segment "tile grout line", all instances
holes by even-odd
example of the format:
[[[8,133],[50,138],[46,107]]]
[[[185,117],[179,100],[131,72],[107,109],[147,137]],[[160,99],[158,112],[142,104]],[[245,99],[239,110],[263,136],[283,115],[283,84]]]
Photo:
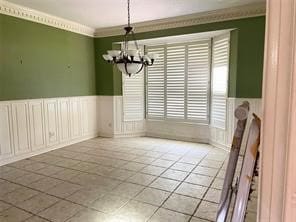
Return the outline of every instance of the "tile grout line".
[[[210,189],[213,183],[214,183],[214,179],[208,187],[206,191],[202,197],[202,198],[200,202],[195,209],[195,210],[191,216],[189,221],[193,218],[197,211],[200,205],[204,199],[207,193]],[[223,164],[221,166],[215,175],[215,177],[214,177],[215,179],[223,167],[224,164],[226,160],[224,160]],[[212,201],[208,201],[206,202],[210,202]],[[201,219],[203,219],[202,217]]]
[[[199,162],[199,163],[195,165],[195,166],[189,173],[176,187],[171,193],[170,191],[170,194],[162,203],[154,213],[154,214],[152,214],[150,218],[146,221],[149,221],[155,214],[172,195],[180,186],[184,181],[185,183],[185,181],[191,173],[195,170],[198,165],[207,155],[205,155]],[[190,216],[188,221],[192,218]]]
[[[162,173],[155,177],[155,179],[153,180],[148,184],[144,186],[143,185],[143,190],[142,190],[132,198],[128,199],[132,200],[146,188],[152,188],[154,187],[149,187],[156,179],[163,178],[165,178],[161,176],[170,169],[173,170],[184,172],[185,171],[173,169],[169,168],[171,167],[190,152],[189,148],[188,151],[184,153],[182,153],[178,159],[174,161],[171,165],[164,167],[165,169]],[[155,212],[158,210],[173,193],[188,177],[196,168],[200,164],[203,159],[205,159],[210,152],[208,150],[208,153],[196,164],[189,164],[191,165],[195,165],[193,169],[189,171],[187,176],[180,182],[180,181],[169,178],[168,179],[172,180],[177,181],[179,182],[178,186],[172,191],[170,191],[170,194],[162,204]],[[111,178],[107,176],[89,172],[82,171],[75,169],[63,166],[54,165],[47,162],[37,161],[39,160],[32,160],[34,163],[39,162],[44,163],[49,166],[57,166],[62,168],[71,170],[83,173],[100,176],[104,178],[109,178],[107,179]],[[82,206],[85,208],[90,209],[94,209],[87,206],[70,201],[66,199],[68,196],[63,198],[58,196],[52,195],[45,192],[47,191],[41,191],[27,186],[22,184],[20,184],[21,186],[26,187],[30,189],[38,191],[39,193],[43,193],[51,196],[56,197],[60,200],[58,201],[65,200],[75,204]],[[142,172],[140,171],[144,168],[141,169],[137,171],[133,171],[126,169],[125,170],[132,172],[136,173],[135,174],[123,180],[119,180],[114,178],[114,177],[111,179],[116,180],[121,182],[113,188],[111,189],[113,190],[121,184],[125,183],[126,182],[139,185],[136,183],[130,182],[127,180],[138,173],[141,173],[147,175],[152,175],[147,173]],[[149,164],[145,164],[145,168],[149,166],[154,166],[158,167],[160,166],[153,165],[151,164],[157,160],[167,160],[172,161],[174,160],[162,158],[165,154],[170,154],[178,156],[179,155],[177,153],[171,153],[168,149],[167,151],[162,153],[162,155],[156,158],[154,157],[150,157],[155,159]],[[65,182],[74,184],[82,186],[79,184],[75,183],[64,180],[47,175],[41,174],[36,173],[35,171],[25,170],[23,170],[30,173],[34,173],[46,177],[56,179]],[[146,154],[139,154],[134,158],[130,160],[123,160],[128,162],[125,164],[129,164],[130,162],[134,162],[143,164],[144,163],[134,161],[136,159],[140,157],[144,157],[142,156]],[[155,147],[149,150],[145,149],[146,153],[150,152],[148,151],[156,152]],[[88,163],[88,161],[79,160],[79,163],[75,164],[76,165],[83,162]],[[95,163],[99,166],[95,166],[94,168],[96,167],[105,166],[105,165]],[[114,167],[112,168],[119,169],[123,169],[119,166],[118,167]],[[59,156],[49,154],[50,156],[57,157],[61,157]],[[34,183],[45,178],[40,178],[40,179],[33,182],[32,183]],[[79,190],[76,191],[69,195],[70,196],[77,192],[79,192]],[[6,181],[11,182],[8,178],[3,180]],[[67,157],[63,156],[61,158],[72,159]],[[18,167],[14,166],[9,166],[18,169],[20,169]],[[76,152],[74,151],[69,151],[68,149],[65,151],[70,152]],[[57,186],[59,185],[56,185],[49,189],[49,190]],[[33,196],[25,201],[29,200],[30,199],[35,197]],[[182,163],[188,164],[190,163],[183,162],[179,162]],[[153,188],[158,190],[162,190],[163,189]],[[41,217],[39,215],[35,214],[32,215],[38,216]],[[13,206],[15,206],[9,203],[8,203],[9,205]],[[41,212],[47,209],[47,208],[40,211]],[[76,175],[71,178],[73,178],[79,175]],[[12,181],[12,183],[17,184],[19,183],[16,183]],[[107,192],[110,194],[111,190]],[[214,160],[219,162],[221,162],[218,160]],[[143,156],[145,157],[149,157],[150,156]],[[217,176],[219,172],[215,175]],[[101,212],[101,211],[96,210],[96,211]],[[40,170],[43,169],[43,168],[40,168]],[[138,150],[142,150],[144,149],[140,149]],[[85,152],[81,152],[84,153],[85,155]],[[221,166],[220,171],[222,168]],[[38,195],[37,193],[35,196]],[[97,200],[100,199],[99,197]],[[53,205],[56,204],[55,202]],[[80,212],[79,210],[77,213]],[[129,149],[130,150],[133,148]],[[131,153],[126,153],[129,154]],[[174,211],[177,212],[179,211]]]

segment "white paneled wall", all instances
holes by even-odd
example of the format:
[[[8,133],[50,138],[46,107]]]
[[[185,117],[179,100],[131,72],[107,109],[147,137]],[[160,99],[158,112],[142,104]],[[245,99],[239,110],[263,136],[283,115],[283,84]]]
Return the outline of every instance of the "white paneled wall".
[[[79,98],[74,98],[70,100],[70,131],[71,139],[75,139],[80,137],[82,135],[81,130],[81,124],[82,126],[81,119],[81,102]]]
[[[99,135],[107,137],[117,137],[140,136],[145,136],[145,120],[137,121],[124,121],[123,114],[123,96],[99,96],[99,111],[98,109],[100,126]]]
[[[146,134],[149,136],[163,138],[171,139],[175,139],[184,141],[188,141],[205,143],[209,143],[209,125],[194,124],[183,122],[176,122],[161,120],[147,120],[146,125],[147,130]]]
[[[58,99],[47,99],[44,101],[45,125],[46,131],[45,135],[46,139],[46,142],[47,146],[52,146],[58,144],[60,141],[61,135],[58,133],[63,131],[59,131],[59,117],[61,114],[59,111],[58,107],[59,103]]]
[[[12,103],[12,124],[14,143],[14,152],[16,155],[26,153],[30,151],[30,130],[29,119],[28,106],[28,102],[24,101],[17,101],[19,102]]]
[[[1,122],[0,129],[0,161],[3,159],[11,157],[14,154],[13,149],[13,140],[12,121],[12,117],[11,106],[10,104],[5,102],[1,102],[0,105],[0,124]]]
[[[70,140],[70,99],[66,98],[65,99],[61,99],[57,102],[59,103],[58,109],[59,119],[59,123],[60,141],[62,142]]]
[[[45,135],[44,113],[43,104],[43,100],[36,100],[28,102],[29,114],[30,135],[30,141],[31,147],[33,151],[36,150],[44,148],[46,146]]]
[[[1,165],[48,151],[70,144],[94,137],[98,135],[98,121],[97,112],[98,96],[86,96],[84,97],[52,98],[48,99],[19,100],[15,101],[8,101],[0,102],[0,165]]]
[[[235,98],[228,98],[227,125],[227,129],[224,130],[206,125],[201,125],[185,123],[178,123],[166,121],[149,120],[133,121],[124,121],[123,114],[123,96],[84,96],[82,97],[74,97],[8,101],[0,101],[0,165],[4,164],[45,152],[84,140],[98,136],[111,137],[150,136],[199,142],[209,143],[218,147],[229,150],[231,143],[236,121],[234,117],[234,111],[236,107],[246,100],[250,102],[250,113],[249,122],[253,112],[257,114],[261,117],[261,99]],[[246,127],[248,131],[249,123]]]

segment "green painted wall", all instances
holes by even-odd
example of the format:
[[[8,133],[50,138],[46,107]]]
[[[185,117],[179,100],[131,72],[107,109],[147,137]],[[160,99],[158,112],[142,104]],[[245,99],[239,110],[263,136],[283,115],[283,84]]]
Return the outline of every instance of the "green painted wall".
[[[0,100],[58,97],[66,96],[101,95],[122,95],[122,84],[121,75],[116,69],[102,59],[102,55],[108,50],[115,47],[114,42],[122,41],[122,36],[99,38],[95,39],[44,25],[0,14]],[[137,39],[143,39],[201,32],[225,29],[236,29],[231,34],[231,60],[229,82],[229,97],[261,97],[264,43],[265,17],[250,18],[206,24],[189,27],[178,28],[137,34]]]
[[[93,38],[65,31],[44,25],[0,14],[0,100],[58,97],[67,96],[73,96],[96,95],[96,90],[94,40]]]
[[[236,29],[231,34],[232,43],[231,44],[231,61],[229,81],[229,97],[252,98],[260,98],[261,96],[262,77],[263,67],[264,44],[265,24],[265,16],[250,18],[207,24],[164,30],[143,33],[139,33],[136,35],[137,39],[143,39],[176,35],[202,32],[226,29]],[[96,65],[97,87],[97,94],[102,95],[122,95],[121,80],[121,75],[117,73],[113,73],[113,67],[102,59],[102,54],[105,54],[107,50],[111,49],[114,42],[122,41],[122,36],[115,36],[95,39]]]

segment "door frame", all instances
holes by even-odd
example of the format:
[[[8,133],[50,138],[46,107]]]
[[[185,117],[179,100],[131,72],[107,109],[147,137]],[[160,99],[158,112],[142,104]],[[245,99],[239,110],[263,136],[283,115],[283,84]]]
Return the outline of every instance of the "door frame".
[[[296,14],[296,0],[267,0],[266,23],[265,52],[263,86],[263,120],[261,142],[262,153],[260,161],[261,173],[259,189],[259,200],[257,221],[262,222],[289,222],[294,221],[296,214],[296,114]]]

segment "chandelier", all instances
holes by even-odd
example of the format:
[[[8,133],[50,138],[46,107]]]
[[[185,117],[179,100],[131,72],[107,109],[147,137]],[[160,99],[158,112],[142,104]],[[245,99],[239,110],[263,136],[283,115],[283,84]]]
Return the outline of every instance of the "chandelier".
[[[123,38],[123,49],[121,50],[108,50],[107,53],[109,54],[104,54],[103,57],[106,61],[112,64],[116,64],[119,70],[124,73],[131,77],[132,74],[136,74],[142,71],[145,66],[152,66],[155,60],[158,56],[157,54],[151,53],[144,55],[142,53],[139,49],[135,36],[133,29],[130,24],[130,0],[127,1],[128,5],[127,9],[128,13],[128,22],[127,27],[124,27],[125,33],[124,37]],[[134,42],[136,50],[130,49],[129,48],[129,39],[130,39]]]

